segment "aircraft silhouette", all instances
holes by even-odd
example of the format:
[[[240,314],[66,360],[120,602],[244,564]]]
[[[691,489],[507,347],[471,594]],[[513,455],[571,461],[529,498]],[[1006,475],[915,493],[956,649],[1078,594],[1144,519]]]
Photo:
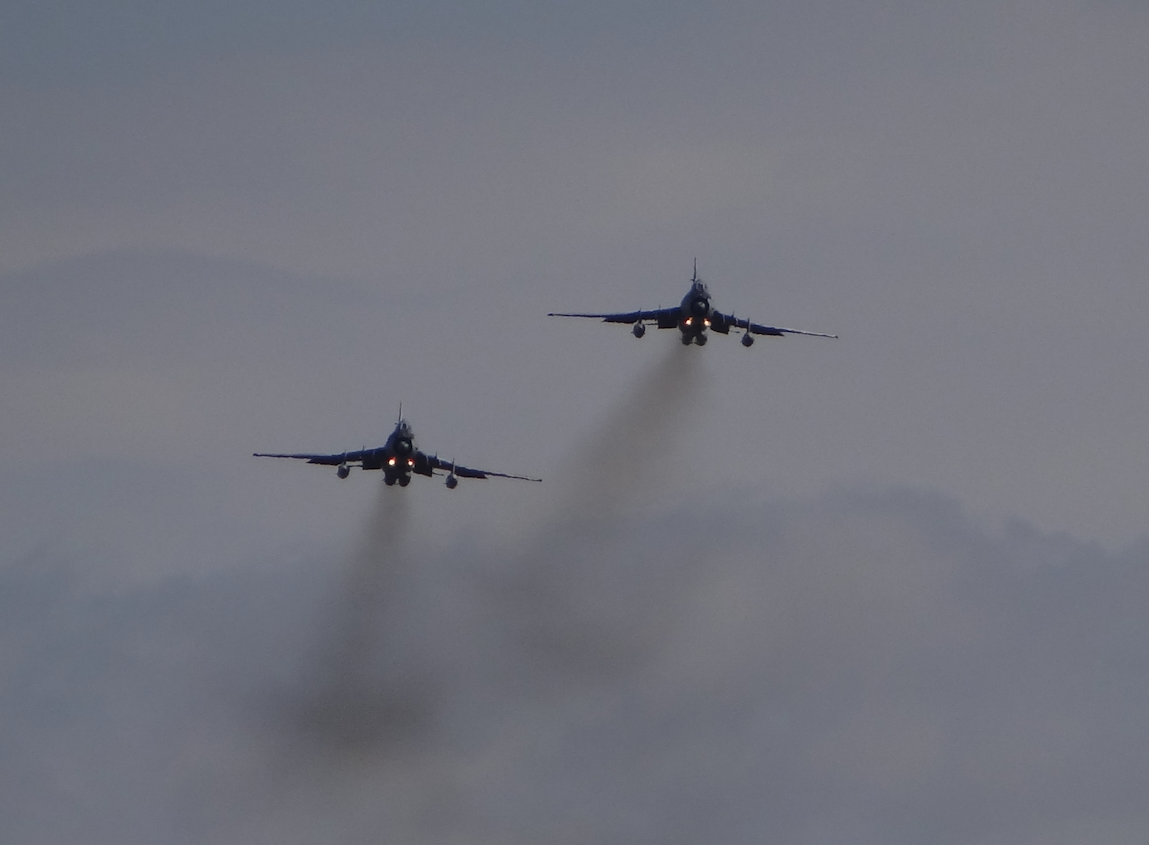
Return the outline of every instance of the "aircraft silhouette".
[[[616,313],[577,313],[549,312],[548,316],[595,318],[610,323],[633,324],[632,332],[636,338],[644,337],[647,321],[661,329],[679,328],[682,343],[686,345],[695,344],[701,346],[707,342],[707,329],[722,334],[729,334],[732,328],[743,330],[741,342],[747,348],[754,343],[754,335],[777,336],[793,334],[833,338],[837,335],[788,328],[766,326],[717,311],[711,303],[711,295],[706,285],[697,275],[697,263],[695,259],[691,287],[678,307],[653,310]]]
[[[339,478],[346,479],[354,465],[366,470],[383,470],[385,485],[392,486],[397,483],[406,488],[414,474],[430,477],[438,473],[446,473],[445,485],[451,490],[457,486],[459,478],[485,479],[495,477],[541,482],[541,479],[469,468],[425,453],[416,447],[412,427],[402,418],[401,408],[398,422],[382,447],[332,454],[293,453],[252,453],[257,457],[267,457],[297,459],[320,465],[336,466]]]

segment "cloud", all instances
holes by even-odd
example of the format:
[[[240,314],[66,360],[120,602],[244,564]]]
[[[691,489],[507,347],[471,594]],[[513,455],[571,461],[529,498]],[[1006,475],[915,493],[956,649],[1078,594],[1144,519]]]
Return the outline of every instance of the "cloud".
[[[297,842],[364,837],[406,842],[839,841],[898,843],[1143,841],[1145,828],[1147,666],[1145,547],[1116,554],[1020,527],[994,534],[976,525],[951,501],[915,492],[846,492],[796,502],[746,490],[721,490],[626,519],[623,527],[515,558],[471,546],[428,558],[403,541],[387,545],[390,577],[350,593],[364,601],[351,629],[335,627],[355,581],[328,560],[242,568],[103,594],[86,583],[80,566],[32,557],[4,569],[3,658],[4,840],[16,842]],[[334,711],[299,709],[316,690],[354,690]],[[539,588],[572,600],[548,603],[540,625]],[[390,512],[390,531],[402,532],[402,512]]]

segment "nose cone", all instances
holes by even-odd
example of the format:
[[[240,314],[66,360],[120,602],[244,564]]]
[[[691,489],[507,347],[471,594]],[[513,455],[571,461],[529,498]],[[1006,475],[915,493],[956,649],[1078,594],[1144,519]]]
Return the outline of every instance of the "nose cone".
[[[709,314],[710,308],[709,301],[706,297],[696,296],[691,300],[690,309],[693,315],[699,317],[703,317]]]

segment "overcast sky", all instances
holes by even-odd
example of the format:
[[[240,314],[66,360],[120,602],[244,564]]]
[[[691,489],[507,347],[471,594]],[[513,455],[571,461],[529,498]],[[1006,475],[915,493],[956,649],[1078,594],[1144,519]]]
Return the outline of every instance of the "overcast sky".
[[[1,666],[12,679],[0,693],[0,839],[19,842],[289,841],[698,841],[1028,843],[1149,841],[1145,713],[1149,711],[1145,502],[1149,313],[1149,6],[1129,0],[741,3],[85,3],[63,0],[0,9],[0,468]],[[252,451],[339,451],[381,444],[402,404],[422,448],[472,466],[545,477],[544,484],[413,482],[398,506],[372,476],[250,458]],[[685,291],[695,257],[719,308],[760,322],[839,334],[680,348],[674,334],[545,317],[548,310],[626,310],[674,305]],[[280,731],[282,700],[310,697],[332,698],[355,715],[349,741]],[[351,655],[371,694],[311,676]],[[400,573],[347,610],[346,590],[378,567]],[[356,629],[322,655],[331,617]]]

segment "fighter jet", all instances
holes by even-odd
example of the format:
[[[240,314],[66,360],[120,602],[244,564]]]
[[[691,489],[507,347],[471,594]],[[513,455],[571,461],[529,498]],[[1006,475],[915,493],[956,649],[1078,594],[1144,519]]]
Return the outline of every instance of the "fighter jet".
[[[469,468],[425,453],[416,448],[412,428],[401,416],[383,447],[333,454],[296,453],[292,454],[268,453],[253,453],[257,457],[286,458],[304,460],[312,464],[336,466],[339,479],[347,479],[353,466],[358,466],[364,470],[383,470],[385,484],[390,487],[397,483],[403,488],[409,484],[413,473],[430,477],[436,474],[446,474],[445,485],[451,490],[457,486],[459,478],[485,479],[491,477],[536,481],[541,479]]]
[[[683,298],[678,307],[653,310],[618,313],[570,313],[550,312],[548,316],[595,318],[610,323],[633,324],[632,332],[637,339],[645,335],[647,321],[660,329],[678,328],[681,333],[681,342],[685,345],[696,344],[702,347],[707,341],[707,329],[722,334],[729,334],[732,328],[743,330],[741,342],[746,348],[754,344],[754,335],[781,336],[793,334],[833,338],[837,335],[794,329],[767,326],[715,310],[711,303],[711,295],[706,284],[698,277],[696,259],[690,290]]]

